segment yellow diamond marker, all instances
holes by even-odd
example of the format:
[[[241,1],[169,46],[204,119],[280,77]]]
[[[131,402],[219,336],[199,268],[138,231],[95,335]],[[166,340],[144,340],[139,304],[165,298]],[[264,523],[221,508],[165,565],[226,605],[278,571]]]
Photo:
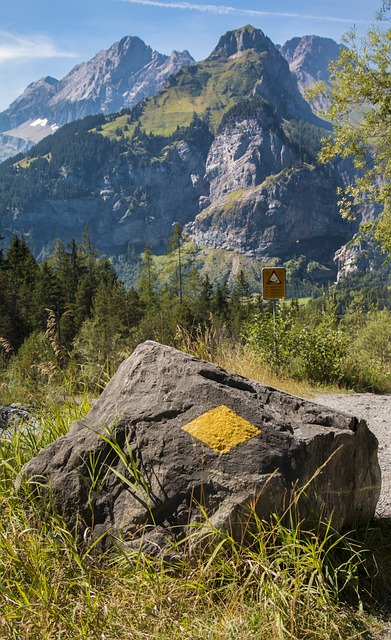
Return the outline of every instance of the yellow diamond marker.
[[[183,430],[187,432],[221,454],[227,453],[236,446],[261,433],[259,429],[227,407],[222,405],[203,414],[183,427]]]

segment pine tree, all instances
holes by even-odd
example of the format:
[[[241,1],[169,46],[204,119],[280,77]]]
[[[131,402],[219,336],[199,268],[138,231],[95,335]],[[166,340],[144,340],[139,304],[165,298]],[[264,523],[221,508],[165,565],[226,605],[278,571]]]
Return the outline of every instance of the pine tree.
[[[184,302],[183,301],[183,258],[182,254],[183,234],[183,229],[179,223],[175,223],[173,233],[169,241],[169,247],[174,256],[176,264],[175,270],[176,276],[176,286],[179,299],[180,303]]]
[[[146,309],[153,307],[157,304],[157,292],[156,290],[158,279],[157,273],[154,265],[152,249],[149,245],[147,245],[141,258],[142,264],[138,280],[138,291],[141,303],[142,303]]]
[[[235,279],[235,280],[231,295],[230,314],[230,325],[236,335],[239,335],[243,322],[247,319],[251,309],[250,290],[249,284],[242,269],[240,269]]]
[[[196,295],[193,300],[192,309],[195,324],[205,324],[209,321],[212,310],[212,306],[213,286],[210,281],[208,274],[202,277],[196,272],[197,277],[196,284],[197,288]]]
[[[39,268],[33,295],[34,303],[34,325],[36,329],[45,330],[48,314],[47,309],[51,310],[55,315],[58,322],[58,314],[61,298],[61,290],[57,275],[51,265],[47,262],[43,262]]]
[[[224,282],[223,286],[218,283],[212,299],[212,311],[215,318],[221,325],[227,322],[229,318],[229,294],[227,282]]]
[[[7,335],[3,335],[11,344],[16,351],[24,340],[34,328],[34,291],[37,279],[39,268],[24,238],[14,235],[8,248],[2,266],[4,284],[3,297],[3,302],[7,319],[5,324],[9,326],[6,330]]]

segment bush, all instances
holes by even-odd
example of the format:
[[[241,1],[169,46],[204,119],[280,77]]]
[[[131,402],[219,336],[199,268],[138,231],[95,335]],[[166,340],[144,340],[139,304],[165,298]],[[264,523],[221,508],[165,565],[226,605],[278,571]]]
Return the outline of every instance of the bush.
[[[290,370],[292,362],[297,352],[297,319],[295,309],[291,306],[282,304],[274,317],[269,310],[259,313],[254,314],[250,321],[244,324],[244,329],[243,336],[248,346],[253,349],[265,364],[270,367],[272,371],[279,373]]]
[[[358,391],[381,393],[391,393],[391,331],[390,312],[385,309],[379,312],[375,311],[369,314],[365,325],[357,334],[350,344],[342,367],[344,383]]]
[[[386,309],[364,313],[355,312],[338,321],[334,301],[324,298],[321,307],[317,307],[318,301],[300,308],[295,304],[281,304],[277,311],[275,319],[268,311],[255,314],[250,322],[245,324],[243,336],[248,347],[277,375],[290,376],[297,380],[318,384],[338,384],[360,391],[387,393],[391,392],[391,331],[390,312]]]
[[[250,323],[246,324],[244,336],[247,343],[262,359],[274,371],[279,374],[289,375],[298,380],[307,380],[313,383],[325,384],[339,382],[342,377],[342,364],[347,348],[347,338],[344,332],[336,323],[333,310],[318,314],[316,323],[311,316],[302,318],[298,306],[293,302],[290,306],[282,304],[277,311],[275,318],[268,312],[255,315]]]
[[[300,331],[296,337],[296,347],[298,355],[295,360],[291,373],[298,379],[306,379],[311,382],[320,384],[337,383],[342,379],[342,367],[343,359],[346,353],[347,345],[347,338],[342,330],[327,323],[323,323],[316,330],[305,327]]]
[[[17,354],[11,358],[5,375],[9,393],[14,393],[18,396],[18,389],[22,388],[30,392],[34,392],[44,389],[47,385],[53,381],[60,372],[57,359],[52,347],[49,337],[44,333],[40,331],[35,331],[29,337],[25,339]]]

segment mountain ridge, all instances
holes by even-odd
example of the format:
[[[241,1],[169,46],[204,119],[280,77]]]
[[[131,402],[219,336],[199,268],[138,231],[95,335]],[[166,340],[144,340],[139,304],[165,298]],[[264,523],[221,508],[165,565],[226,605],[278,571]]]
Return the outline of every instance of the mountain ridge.
[[[184,65],[190,65],[195,62],[188,51],[179,52],[175,51],[169,56],[157,52],[136,36],[126,36],[106,50],[104,48],[88,61],[78,64],[60,80],[48,76],[30,84],[22,94],[4,111],[0,113],[0,132],[9,136],[35,142],[52,133],[53,129],[78,119],[91,115],[114,112],[130,107],[145,98],[157,92],[171,74],[175,73]],[[29,128],[29,123],[38,120],[47,121],[47,125],[41,127],[39,136]],[[9,155],[0,152],[0,161]],[[20,141],[14,144],[20,147]]]
[[[331,279],[336,278],[335,253],[352,238],[358,227],[342,220],[339,214],[337,188],[344,188],[353,174],[349,163],[334,163],[327,168],[317,163],[317,151],[329,125],[316,116],[298,90],[296,79],[278,48],[259,30],[248,26],[224,35],[207,60],[179,69],[154,96],[116,114],[92,116],[66,125],[26,154],[0,166],[0,234],[9,238],[13,232],[24,234],[36,256],[48,257],[57,235],[64,242],[81,237],[86,227],[99,250],[116,259],[141,253],[147,244],[160,253],[164,252],[174,224],[179,222],[202,252],[223,251],[248,257],[260,264],[284,264],[300,259],[305,277],[307,267]],[[369,208],[366,216],[374,215]]]

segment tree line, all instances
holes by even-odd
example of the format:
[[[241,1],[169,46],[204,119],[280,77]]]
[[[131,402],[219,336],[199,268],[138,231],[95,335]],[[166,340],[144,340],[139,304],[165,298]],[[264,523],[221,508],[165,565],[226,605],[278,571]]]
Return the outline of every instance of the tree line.
[[[81,242],[71,241],[65,246],[59,239],[50,258],[40,264],[35,259],[24,238],[14,235],[8,247],[0,255],[0,369],[4,370],[17,358],[26,360],[25,375],[32,375],[29,364],[36,359],[49,357],[51,365],[63,370],[71,366],[97,368],[108,364],[111,372],[115,369],[124,353],[129,352],[141,341],[152,339],[173,344],[178,326],[190,331],[199,324],[207,325],[212,317],[216,326],[224,326],[237,335],[244,318],[248,316],[251,307],[248,284],[241,271],[230,289],[226,283],[212,284],[207,276],[201,276],[181,246],[181,232],[179,228],[173,234],[170,248],[172,257],[162,285],[157,273],[151,249],[147,247],[142,257],[136,286],[128,288],[119,280],[111,263],[107,258],[98,255],[86,231]]]
[[[127,288],[118,277],[110,260],[98,254],[86,230],[81,242],[71,241],[65,246],[59,239],[50,258],[39,264],[35,259],[24,238],[15,235],[6,250],[0,253],[0,401],[4,390],[15,395],[35,394],[54,380],[94,389],[105,384],[121,362],[139,343],[149,339],[172,345],[204,358],[216,361],[220,347],[235,350],[239,347],[250,353],[265,367],[283,377],[287,376],[317,384],[336,384],[360,390],[391,391],[391,343],[390,298],[387,283],[390,265],[384,267],[383,279],[374,273],[355,276],[309,301],[290,300],[279,304],[275,315],[259,293],[252,292],[243,271],[239,271],[230,286],[225,282],[212,282],[196,268],[180,225],[175,225],[163,273],[159,274],[151,248],[147,247],[141,257],[135,286]]]

